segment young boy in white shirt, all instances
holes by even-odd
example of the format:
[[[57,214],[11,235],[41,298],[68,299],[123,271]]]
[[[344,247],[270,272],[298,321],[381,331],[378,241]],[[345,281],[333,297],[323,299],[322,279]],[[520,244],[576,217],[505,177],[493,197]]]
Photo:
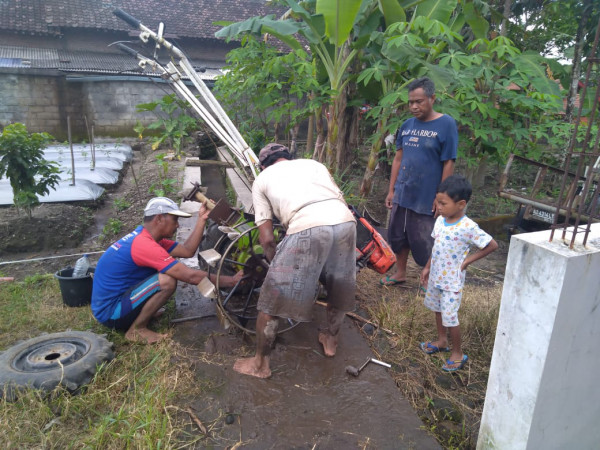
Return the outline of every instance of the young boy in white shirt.
[[[441,182],[437,189],[436,200],[437,210],[440,214],[435,223],[432,234],[434,241],[431,257],[421,273],[421,284],[427,288],[424,304],[435,313],[438,337],[436,341],[422,342],[419,347],[427,354],[450,351],[447,334],[449,329],[452,344],[452,350],[449,358],[441,369],[447,372],[452,372],[462,369],[468,359],[467,355],[462,353],[458,311],[460,306],[467,267],[473,262],[486,256],[498,248],[497,242],[474,222],[465,215],[465,209],[472,193],[471,185],[463,176],[453,175]],[[468,253],[473,246],[480,250],[472,254]]]

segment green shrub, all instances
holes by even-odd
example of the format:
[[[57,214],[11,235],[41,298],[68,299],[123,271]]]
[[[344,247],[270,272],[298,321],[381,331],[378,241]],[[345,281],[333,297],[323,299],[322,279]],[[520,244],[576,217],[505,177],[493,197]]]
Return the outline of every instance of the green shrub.
[[[13,200],[17,209],[24,209],[31,219],[32,209],[39,204],[38,195],[45,195],[58,184],[60,178],[58,164],[44,160],[43,149],[53,137],[46,133],[28,133],[24,124],[16,123],[5,127],[0,135],[0,177],[5,176],[9,179],[13,192]]]

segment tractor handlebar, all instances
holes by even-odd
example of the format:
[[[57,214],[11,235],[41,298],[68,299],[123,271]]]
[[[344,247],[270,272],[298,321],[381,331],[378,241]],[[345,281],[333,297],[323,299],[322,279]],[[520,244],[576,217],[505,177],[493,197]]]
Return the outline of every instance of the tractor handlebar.
[[[138,54],[139,53],[135,50],[121,43],[117,43],[116,45],[118,49],[127,54],[134,57],[135,58],[137,58]]]
[[[133,27],[137,29],[140,27],[141,22],[137,19],[136,19],[132,16],[121,9],[119,8],[115,8],[117,9],[113,10],[113,14],[127,23]]]

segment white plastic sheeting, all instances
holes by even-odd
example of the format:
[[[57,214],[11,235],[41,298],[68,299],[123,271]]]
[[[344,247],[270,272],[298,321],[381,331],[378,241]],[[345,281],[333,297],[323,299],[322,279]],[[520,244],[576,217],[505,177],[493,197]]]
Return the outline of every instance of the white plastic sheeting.
[[[92,163],[91,146],[87,144],[73,144],[73,155],[75,170],[75,185],[71,185],[73,177],[73,164],[71,158],[71,152],[68,144],[48,146],[44,151],[45,160],[56,162],[59,166],[61,180],[55,190],[51,189],[49,194],[39,198],[40,202],[60,202],[96,200],[101,196],[105,189],[97,184],[109,185],[117,183],[119,178],[119,171],[123,169],[124,163],[133,160],[133,150],[129,145],[112,143],[95,144],[95,167],[92,171]],[[0,205],[13,205],[13,192],[8,179],[0,178]]]
[[[44,159],[54,161],[59,160],[71,160],[70,151],[61,151],[46,150],[44,153]],[[96,152],[96,159],[103,158],[110,158],[126,162],[132,159],[127,155],[120,152],[104,153],[100,153]],[[83,161],[91,163],[92,161],[92,157],[91,153],[74,151],[73,159],[76,161]]]
[[[98,167],[93,170],[87,167],[76,167],[75,176],[76,182],[80,180],[86,180],[98,184],[110,185],[118,183],[119,173],[118,171],[106,168]],[[72,170],[70,169],[63,168],[60,173],[61,180],[72,181]]]
[[[76,174],[75,181],[84,180],[90,181],[94,183],[107,185],[116,184],[119,178],[119,172],[115,170],[104,168],[97,168],[93,170],[86,167],[76,168]],[[73,178],[71,169],[63,168],[59,174],[60,180],[72,182]],[[0,178],[0,189],[10,181],[7,178]]]
[[[113,157],[121,159],[128,162],[133,158],[133,150],[129,145],[104,143],[105,144],[95,144],[94,148],[96,157]],[[61,145],[52,145],[45,148],[44,153],[49,155],[54,154],[68,155],[70,158],[70,147],[66,143]],[[91,158],[92,148],[90,144],[73,144],[73,149],[74,155],[77,159],[79,156]]]
[[[105,168],[115,170],[121,170],[123,167],[124,161],[111,157],[95,157],[95,168]],[[72,169],[72,163],[70,155],[63,155],[63,157],[54,159],[46,158],[46,160],[56,162],[60,168],[68,169]],[[92,169],[92,162],[91,158],[74,159],[75,169],[77,172],[77,168],[85,168]]]
[[[88,201],[98,199],[103,193],[105,189],[90,181],[84,179],[76,181],[76,185],[70,185],[70,181],[60,181],[54,190],[50,190],[49,194],[42,196],[38,196],[39,201],[43,203],[78,201]],[[13,192],[8,180],[0,180],[0,205],[13,205]]]

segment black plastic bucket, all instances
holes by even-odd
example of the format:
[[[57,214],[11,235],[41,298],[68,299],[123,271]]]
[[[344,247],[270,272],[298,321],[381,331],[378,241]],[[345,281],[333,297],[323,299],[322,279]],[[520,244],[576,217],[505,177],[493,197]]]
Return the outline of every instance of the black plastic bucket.
[[[56,272],[55,276],[58,280],[64,304],[68,306],[74,307],[87,305],[91,303],[93,283],[93,279],[92,275],[95,269],[93,268],[88,269],[86,276],[80,277],[72,278],[73,268],[69,267]]]

